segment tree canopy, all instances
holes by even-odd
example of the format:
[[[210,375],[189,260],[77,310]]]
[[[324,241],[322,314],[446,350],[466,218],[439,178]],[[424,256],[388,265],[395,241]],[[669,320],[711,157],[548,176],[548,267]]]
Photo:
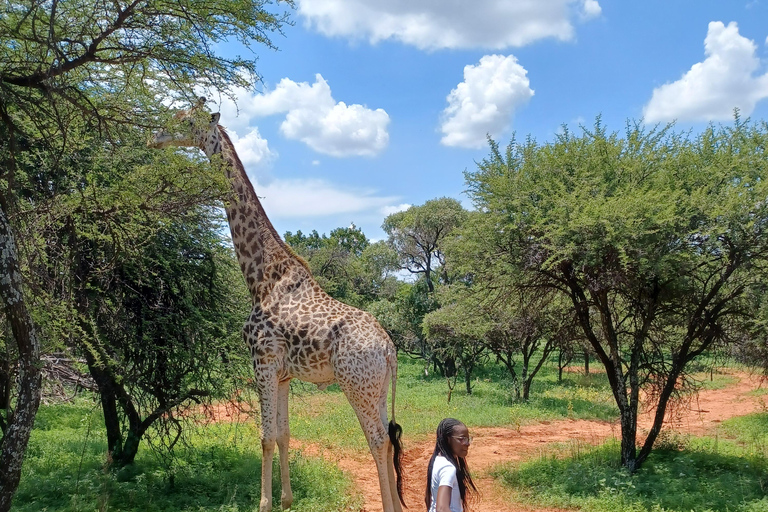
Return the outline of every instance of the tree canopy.
[[[54,0],[50,2],[5,1],[0,12],[0,144],[0,266],[13,280],[0,280],[4,319],[10,325],[20,369],[18,391],[0,442],[0,482],[0,511],[8,510],[19,476],[24,452],[39,401],[40,385],[39,355],[41,339],[30,312],[22,269],[25,262],[16,245],[24,228],[33,225],[27,216],[46,213],[37,206],[50,206],[55,195],[65,195],[75,200],[103,184],[87,173],[81,157],[89,152],[108,154],[116,147],[135,147],[142,134],[126,132],[157,125],[171,103],[198,95],[201,89],[216,94],[228,94],[236,87],[248,87],[257,79],[255,50],[274,47],[270,37],[288,23],[289,10],[265,0],[181,1],[152,0],[144,1]],[[105,208],[96,207],[88,215],[141,215],[142,202],[169,192],[186,180],[182,174],[171,174],[184,166],[164,168],[145,182],[130,172],[137,182],[148,184],[140,199],[118,188],[98,200]],[[248,55],[230,57],[219,52],[224,43],[238,44]],[[49,197],[26,195],[24,188],[32,182]],[[91,233],[120,241],[124,232]],[[280,3],[291,8],[290,0]]]
[[[434,291],[433,272],[438,268],[444,273],[440,276],[446,281],[443,243],[450,233],[464,221],[467,213],[456,199],[444,197],[427,201],[423,205],[413,206],[406,210],[389,215],[381,226],[388,235],[388,243],[396,250],[400,260],[401,268],[415,274],[423,274],[430,292]]]
[[[360,308],[366,308],[371,302],[393,295],[397,286],[396,279],[392,272],[397,268],[396,254],[383,242],[372,243],[359,228],[353,226],[346,228],[337,228],[331,231],[329,235],[319,235],[315,229],[308,235],[304,235],[300,230],[295,233],[289,232],[284,233],[284,240],[302,257],[306,259],[314,276],[325,291],[338,300]]]
[[[584,338],[588,340],[606,371],[622,420],[622,463],[633,472],[646,459],[660,430],[666,406],[673,394],[686,386],[686,366],[696,358],[737,337],[751,313],[746,293],[766,278],[763,271],[768,257],[767,125],[739,121],[728,127],[711,127],[696,137],[674,132],[670,127],[649,129],[638,123],[629,123],[624,134],[608,132],[598,118],[594,128],[575,135],[565,128],[554,143],[540,144],[530,139],[518,144],[514,139],[503,152],[492,140],[490,155],[479,163],[476,171],[466,173],[471,197],[485,218],[482,229],[462,232],[476,281],[492,289],[505,288],[535,295],[554,290],[567,300]],[[638,453],[636,449],[637,416],[641,392],[658,406],[654,424]]]

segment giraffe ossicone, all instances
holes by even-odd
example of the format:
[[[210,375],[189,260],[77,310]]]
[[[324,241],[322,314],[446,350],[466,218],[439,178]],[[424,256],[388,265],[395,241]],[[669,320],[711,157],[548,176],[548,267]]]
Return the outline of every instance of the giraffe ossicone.
[[[362,427],[377,469],[384,512],[402,512],[402,494],[400,426],[395,422],[395,394],[397,371],[396,350],[389,336],[372,315],[335,300],[325,293],[312,276],[307,264],[282,240],[267,217],[230,139],[223,127],[219,126],[219,113],[207,115],[202,97],[191,109],[177,113],[172,124],[155,135],[148,143],[151,147],[182,146],[200,148],[210,159],[222,157],[224,171],[231,182],[231,193],[226,210],[237,258],[252,298],[252,311],[243,328],[244,339],[250,351],[260,403],[262,425],[261,440],[263,449],[260,512],[270,512],[272,508],[272,463],[276,443],[279,453],[282,491],[281,506],[287,510],[293,501],[288,466],[289,427],[288,420],[289,381],[295,378],[316,384],[321,389],[334,382],[338,383],[352,407]],[[387,420],[387,395],[390,384],[392,388],[391,420]]]

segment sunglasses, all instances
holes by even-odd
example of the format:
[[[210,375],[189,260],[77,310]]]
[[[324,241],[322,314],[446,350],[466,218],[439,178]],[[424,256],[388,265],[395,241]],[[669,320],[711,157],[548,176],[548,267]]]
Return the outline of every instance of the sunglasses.
[[[467,445],[471,445],[473,439],[472,436],[450,436],[454,439],[456,439],[462,444]]]

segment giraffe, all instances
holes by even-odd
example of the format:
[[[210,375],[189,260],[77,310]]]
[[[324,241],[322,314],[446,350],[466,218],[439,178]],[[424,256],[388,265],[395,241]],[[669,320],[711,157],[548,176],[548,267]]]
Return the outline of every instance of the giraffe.
[[[231,184],[231,192],[226,212],[237,257],[252,299],[252,310],[243,327],[243,336],[251,355],[260,404],[262,460],[260,512],[272,512],[272,463],[276,443],[279,451],[282,509],[289,509],[293,501],[288,466],[289,429],[288,414],[289,383],[294,378],[316,384],[320,389],[337,382],[354,410],[364,433],[377,469],[384,512],[402,512],[401,441],[402,428],[395,422],[395,395],[397,368],[396,350],[389,336],[372,315],[335,300],[325,293],[312,276],[307,264],[280,237],[268,218],[225,129],[219,125],[220,113],[208,114],[203,108],[203,97],[190,110],[176,112],[174,126],[158,132],[147,144],[152,147],[182,146],[199,148],[214,162],[219,161]],[[387,422],[387,392],[392,385],[391,421]]]

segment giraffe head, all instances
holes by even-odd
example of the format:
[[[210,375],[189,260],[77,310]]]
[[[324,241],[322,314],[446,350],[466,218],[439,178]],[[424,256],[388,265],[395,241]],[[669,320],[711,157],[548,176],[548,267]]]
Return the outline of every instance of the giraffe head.
[[[209,113],[203,108],[206,98],[201,97],[194,106],[187,110],[177,112],[170,124],[158,132],[147,142],[148,146],[155,148],[160,148],[172,146],[198,147],[209,155],[217,153],[220,147],[220,133],[218,129],[218,124],[220,117],[219,113]]]

